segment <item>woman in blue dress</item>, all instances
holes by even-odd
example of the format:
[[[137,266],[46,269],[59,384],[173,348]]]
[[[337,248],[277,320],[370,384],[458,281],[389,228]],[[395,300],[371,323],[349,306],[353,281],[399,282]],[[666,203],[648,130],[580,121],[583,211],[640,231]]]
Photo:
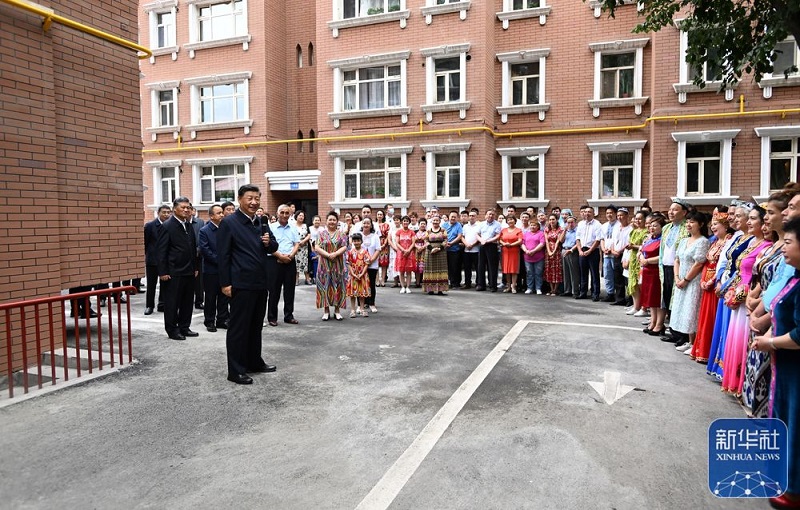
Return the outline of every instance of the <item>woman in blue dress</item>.
[[[773,368],[771,417],[780,419],[786,424],[788,431],[788,482],[785,493],[779,497],[770,499],[770,504],[775,508],[800,509],[800,391],[800,307],[800,238],[800,217],[787,222],[784,227],[784,244],[782,250],[787,264],[795,269],[795,274],[772,302],[772,331],[754,338],[751,347],[757,351],[770,352]]]

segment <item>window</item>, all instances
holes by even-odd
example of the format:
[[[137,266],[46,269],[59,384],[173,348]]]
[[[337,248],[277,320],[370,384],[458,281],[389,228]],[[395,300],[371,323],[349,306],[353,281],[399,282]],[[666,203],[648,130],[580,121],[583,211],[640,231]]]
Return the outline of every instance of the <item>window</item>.
[[[469,204],[469,200],[465,199],[466,193],[465,177],[466,169],[466,155],[471,143],[450,143],[448,144],[433,144],[420,146],[425,153],[426,173],[426,197],[421,202],[423,206],[428,207],[433,205],[463,208]]]
[[[189,51],[190,58],[194,58],[196,50],[238,44],[242,44],[242,49],[247,51],[251,38],[248,32],[247,5],[246,0],[188,0],[189,6],[189,43],[184,45]]]
[[[196,132],[205,130],[243,127],[246,135],[253,121],[249,118],[249,80],[251,76],[251,72],[245,72],[186,79],[185,82],[191,85],[191,100],[192,110],[190,130],[192,138],[196,138]]]
[[[313,43],[309,43],[308,46],[308,60],[309,66],[313,66],[315,63],[315,59],[314,48]]]
[[[314,153],[315,147],[315,143],[314,138],[316,138],[315,130],[311,129],[309,133],[309,139],[310,139],[308,143],[309,145],[309,153]]]
[[[166,203],[171,205],[178,195],[178,179],[179,169],[176,167],[161,167],[157,169],[159,174],[160,186],[160,194],[157,201],[161,203]]]
[[[508,115],[538,113],[540,122],[544,120],[550,105],[545,102],[545,62],[550,50],[546,49],[532,49],[498,54],[497,58],[502,64],[502,106],[497,108],[503,123],[508,122]]]
[[[400,0],[344,0],[344,18],[349,18],[369,16],[379,14],[386,12],[396,12],[400,10]]]
[[[696,205],[706,205],[735,198],[730,196],[731,180],[731,160],[733,140],[740,130],[730,130],[672,133],[672,137],[678,144],[678,183],[677,195]]]
[[[175,12],[169,11],[170,12],[155,13],[156,35],[155,41],[156,43],[155,48],[163,48],[175,46]]]
[[[235,201],[239,187],[249,182],[248,178],[247,163],[229,163],[210,164],[202,164],[196,166],[199,177],[200,203],[219,203],[227,200],[231,201]]]
[[[594,43],[589,45],[595,56],[595,70],[594,99],[589,101],[594,117],[599,117],[601,108],[634,106],[635,114],[640,116],[642,112],[642,105],[650,98],[642,96],[643,64],[643,49],[650,39],[636,39],[601,43]]]
[[[720,142],[705,142],[703,143],[686,143],[686,195],[696,194],[700,195],[707,194],[720,194],[720,166],[721,162],[720,155]]]
[[[176,61],[178,52],[176,28],[177,0],[163,0],[144,5],[143,8],[148,17],[149,31],[149,44],[154,54],[150,58],[150,62],[155,64],[155,57],[161,55],[172,54],[172,59]]]
[[[522,205],[531,205],[535,207],[544,207],[548,201],[544,199],[544,162],[549,146],[541,146],[537,147],[521,147],[496,149],[502,157],[502,199],[499,203],[503,208],[509,204]]]
[[[157,91],[159,109],[158,126],[175,126],[176,122],[175,123],[176,117],[175,112],[176,108],[175,93],[174,89]]]
[[[328,65],[334,69],[334,111],[328,115],[333,121],[334,127],[338,128],[340,120],[369,117],[400,115],[402,122],[406,123],[411,109],[406,106],[406,63],[411,51],[402,51],[393,53],[373,55],[329,61]]]
[[[759,84],[763,89],[763,98],[770,98],[772,95],[772,88],[777,87],[796,86],[800,85],[800,48],[794,37],[790,37],[776,45],[775,52],[775,59],[773,62],[773,72],[764,76]],[[788,72],[794,66],[796,71]]]
[[[344,110],[362,110],[377,109],[401,105],[401,69],[399,65],[373,67],[344,71],[343,76],[343,82]]]
[[[755,198],[760,201],[765,200],[772,193],[781,189],[789,182],[797,182],[800,165],[800,125],[775,127],[763,127],[754,129],[756,133],[761,139],[761,175],[760,196]]]
[[[151,118],[150,127],[145,129],[151,133],[152,141],[157,141],[157,134],[172,133],[175,137],[180,130],[178,111],[178,94],[180,82],[176,81],[169,81],[167,82],[161,82],[145,84],[145,87],[150,90]]]
[[[540,25],[545,25],[547,18],[551,11],[551,7],[546,5],[544,0],[503,0],[502,12],[497,13],[497,18],[502,21],[504,30],[508,30],[510,20],[527,19],[525,18],[539,17],[539,21]]]
[[[460,154],[434,154],[436,178],[436,198],[454,198],[460,196],[460,176],[461,172],[460,165]]]
[[[681,29],[680,36],[679,83],[673,84],[673,88],[678,95],[678,101],[682,104],[686,102],[688,93],[710,92],[719,93],[722,75],[722,68],[705,62],[701,67],[692,67],[686,60],[686,55],[689,43],[689,33]],[[725,101],[731,101],[734,97],[734,90],[739,83],[734,83],[726,86],[725,93]],[[694,84],[694,80],[699,77],[708,85],[702,88]],[[711,48],[707,50],[712,56],[716,56],[720,51],[715,48]],[[682,20],[676,20],[675,23],[680,30]]]
[[[303,67],[303,54],[302,47],[298,44],[297,43],[296,50],[296,65],[299,69]]]
[[[607,205],[613,199],[614,204],[620,206],[633,207],[642,205],[645,201],[641,196],[641,165],[643,149],[646,144],[646,140],[633,141],[588,143],[587,146],[592,153],[592,195],[587,204],[595,207],[601,207]]]
[[[303,135],[302,131],[298,131],[297,135],[297,139],[301,141],[297,143],[297,152],[299,153],[303,153],[303,144],[302,139],[303,141]]]
[[[426,75],[426,104],[422,105],[422,109],[426,114],[426,120],[430,122],[435,112],[458,111],[461,119],[466,118],[466,112],[470,106],[470,102],[466,101],[466,67],[470,45],[470,44],[447,45],[431,48],[425,48],[419,51],[426,59],[425,63]]]
[[[462,21],[467,19],[467,13],[471,7],[471,0],[426,0],[425,5],[421,9],[422,16],[425,16],[426,24],[431,25],[434,15],[441,15],[451,13],[459,13],[459,17]]]
[[[331,202],[331,207],[352,207],[352,203],[366,201],[373,205],[383,203],[403,204],[406,193],[406,166],[407,155],[413,151],[412,146],[367,149],[337,150],[329,151],[329,155],[334,158],[334,195],[338,201]]]
[[[405,9],[406,0],[333,0],[333,20],[327,23],[334,38],[338,37],[338,30],[346,28],[400,20],[400,28],[405,28],[407,20],[411,12]]]

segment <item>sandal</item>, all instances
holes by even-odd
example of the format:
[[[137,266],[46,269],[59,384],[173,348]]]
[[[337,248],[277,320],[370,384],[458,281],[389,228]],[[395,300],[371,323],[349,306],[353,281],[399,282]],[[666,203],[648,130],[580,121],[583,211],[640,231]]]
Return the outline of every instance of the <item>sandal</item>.
[[[378,309],[374,306],[371,306],[370,309],[371,312],[374,313],[378,313]]]
[[[350,314],[350,318],[355,318],[356,316],[356,312],[353,310],[351,310]],[[337,316],[337,320],[339,320],[338,318]]]
[[[335,313],[334,316],[336,321],[342,321],[343,319],[343,318],[339,313]]]
[[[322,317],[322,321],[328,321],[329,319],[329,313],[325,312]]]
[[[516,288],[512,288],[511,291],[512,294],[516,294],[517,293],[517,289]]]
[[[367,311],[366,310],[362,312],[362,317],[366,318],[370,316],[369,315]]]

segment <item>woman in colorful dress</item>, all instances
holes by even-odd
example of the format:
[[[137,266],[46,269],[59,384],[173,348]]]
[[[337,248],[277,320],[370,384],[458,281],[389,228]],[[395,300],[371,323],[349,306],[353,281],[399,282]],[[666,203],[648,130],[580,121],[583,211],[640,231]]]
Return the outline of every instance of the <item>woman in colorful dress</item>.
[[[673,337],[677,337],[676,348],[682,352],[692,348],[697,328],[697,320],[702,291],[700,286],[702,273],[710,243],[707,238],[707,217],[703,212],[690,211],[686,217],[686,226],[689,237],[681,239],[676,250],[675,269],[676,280],[673,294],[672,309],[670,325]]]
[[[427,246],[426,242],[427,232],[427,220],[424,218],[418,220],[416,227],[417,227],[415,238],[415,254],[416,260],[415,279],[417,283],[416,287],[418,288],[422,286],[427,256]],[[410,224],[408,228],[412,228]]]
[[[765,238],[773,240],[773,244],[761,252],[755,264],[750,293],[745,303],[750,319],[750,341],[756,335],[765,333],[769,325],[759,326],[758,317],[769,318],[761,302],[763,290],[768,288],[783,261],[782,250],[784,243],[784,235],[782,214],[793,194],[779,192],[770,196],[765,206],[766,212],[764,223]],[[742,390],[742,401],[748,415],[758,418],[768,417],[769,388],[772,374],[769,353],[757,351],[751,347],[748,351],[745,366],[745,375]]]
[[[709,248],[702,274],[700,285],[702,291],[698,316],[695,340],[690,353],[690,357],[700,363],[707,364],[711,347],[711,340],[719,299],[715,292],[717,263],[720,257],[724,245],[728,240],[733,232],[729,227],[727,213],[715,213],[711,228],[715,241]]]
[[[502,250],[502,272],[505,277],[506,285],[503,292],[517,293],[517,280],[519,271],[520,251],[520,246],[523,242],[522,237],[522,230],[516,227],[516,218],[513,214],[506,217],[507,227],[502,229],[498,242]]]
[[[403,216],[401,219],[401,228],[394,233],[394,245],[396,250],[395,267],[395,271],[399,274],[401,290],[400,293],[410,294],[411,273],[414,272],[416,264],[414,250],[415,233],[409,228],[410,220],[409,216]]]
[[[370,295],[370,288],[369,277],[367,273],[369,262],[369,252],[363,245],[363,238],[361,233],[353,233],[351,237],[352,248],[349,249],[346,256],[346,262],[348,269],[348,277],[346,283],[346,295],[350,298],[351,308],[350,317],[353,318],[360,316],[368,317],[368,312],[366,306],[365,299]]]
[[[299,247],[295,257],[297,267],[296,284],[299,284],[299,278],[300,274],[304,274],[304,283],[310,286],[309,261],[309,250],[308,248],[311,238],[308,227],[305,223],[305,212],[301,210],[296,212],[295,216],[296,222],[296,227],[300,238]]]
[[[343,319],[339,310],[346,307],[345,281],[346,277],[344,258],[348,245],[348,238],[338,227],[338,214],[334,211],[330,211],[326,217],[326,229],[320,229],[316,249],[319,259],[316,281],[317,285],[316,300],[316,308],[325,309],[321,319],[326,322],[330,317],[330,307],[334,307],[334,318],[339,321]]]
[[[558,287],[563,281],[563,275],[561,249],[565,233],[564,229],[558,224],[558,215],[554,214],[549,214],[547,222],[547,226],[545,230],[545,237],[546,241],[545,254],[544,280],[548,283],[548,296],[554,296],[558,295]]]
[[[425,263],[423,278],[423,291],[432,294],[444,295],[448,290],[448,278],[446,249],[445,244],[447,240],[447,233],[441,226],[441,221],[438,214],[434,214],[431,218],[432,227],[427,233],[425,240],[425,244],[427,256]]]
[[[782,252],[787,264],[795,269],[795,274],[772,301],[772,331],[764,335],[757,336],[753,339],[752,348],[761,352],[770,352],[773,372],[771,417],[782,420],[788,428],[788,481],[785,494],[776,498],[770,498],[770,504],[775,508],[800,508],[800,390],[800,310],[800,219],[794,218],[789,220],[784,226],[784,244]]]
[[[756,259],[761,252],[772,244],[771,240],[766,240],[762,229],[766,210],[760,206],[756,206],[748,213],[747,226],[747,234],[753,237],[748,247],[737,260],[737,267],[739,280],[734,288],[732,284],[726,294],[726,302],[732,310],[725,342],[722,388],[726,392],[739,397],[741,393],[745,375],[747,348],[749,340],[749,322],[746,308],[743,304],[749,290]],[[732,300],[731,295],[735,296]]]
[[[639,255],[640,273],[640,299],[642,308],[650,308],[650,322],[642,332],[655,336],[665,333],[664,322],[666,311],[661,308],[661,284],[658,263],[662,229],[666,222],[666,217],[659,213],[654,213],[647,218],[648,229],[650,234],[641,247]]]
[[[387,269],[390,264],[390,253],[389,232],[392,226],[385,221],[385,213],[381,210],[377,210],[376,215],[376,232],[380,237],[380,251],[378,259],[379,273],[376,285],[384,288],[387,280]]]
[[[641,306],[640,297],[639,275],[640,269],[639,251],[644,241],[649,234],[648,230],[645,226],[646,215],[642,212],[637,212],[633,218],[632,224],[633,228],[630,233],[628,247],[630,251],[628,262],[628,277],[626,291],[626,295],[632,298],[633,305],[629,314],[639,317],[646,315],[645,309]]]

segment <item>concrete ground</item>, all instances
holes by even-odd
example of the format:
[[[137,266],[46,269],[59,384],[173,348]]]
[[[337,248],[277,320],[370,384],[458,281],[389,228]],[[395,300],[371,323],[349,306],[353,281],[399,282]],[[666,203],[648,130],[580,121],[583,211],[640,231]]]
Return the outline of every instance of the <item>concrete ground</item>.
[[[715,499],[707,488],[707,429],[715,418],[744,416],[741,408],[704,374],[706,370],[666,344],[642,333],[641,319],[625,316],[620,307],[566,298],[453,290],[449,296],[401,295],[393,288],[378,289],[379,312],[367,318],[322,322],[314,304],[314,287],[299,286],[295,315],[302,324],[264,328],[264,359],[279,366],[275,374],[256,374],[253,386],[238,386],[225,380],[225,332],[207,333],[199,311],[192,324],[201,337],[181,342],[169,340],[163,330],[162,314],[143,317],[143,296],[133,296],[134,355],[141,363],[111,375],[0,409],[0,508],[247,508],[324,509],[383,508],[401,509],[524,508],[614,509],[767,508],[765,501]],[[636,388],[609,406],[588,382],[600,382],[618,372],[620,385]]]

